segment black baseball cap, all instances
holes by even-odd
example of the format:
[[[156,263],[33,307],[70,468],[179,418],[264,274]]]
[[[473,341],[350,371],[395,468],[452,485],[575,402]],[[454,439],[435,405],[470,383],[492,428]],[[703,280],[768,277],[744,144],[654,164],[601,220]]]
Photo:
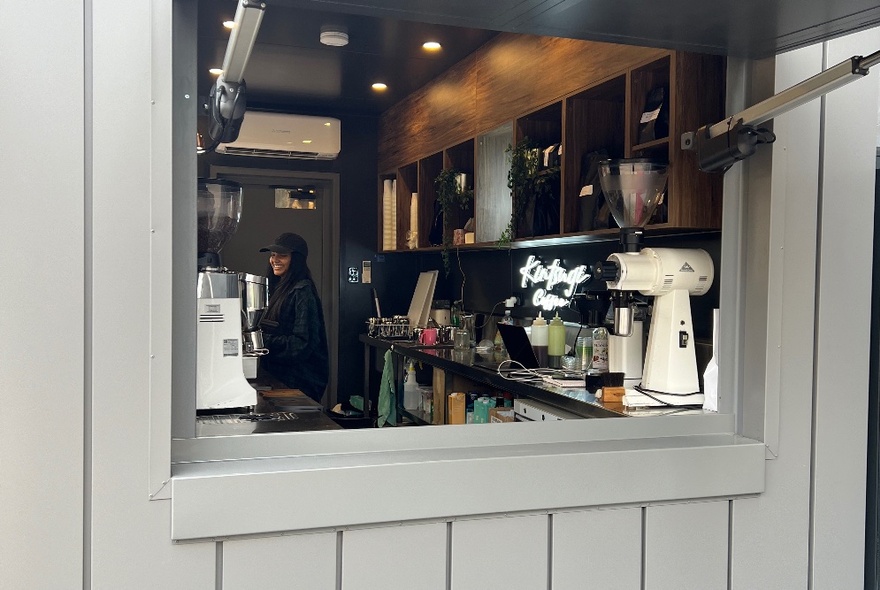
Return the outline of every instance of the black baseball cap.
[[[308,254],[308,246],[305,240],[300,235],[293,233],[288,232],[280,234],[275,240],[274,243],[259,250],[261,252],[277,252],[283,254],[289,254],[293,252],[301,253],[306,258]]]

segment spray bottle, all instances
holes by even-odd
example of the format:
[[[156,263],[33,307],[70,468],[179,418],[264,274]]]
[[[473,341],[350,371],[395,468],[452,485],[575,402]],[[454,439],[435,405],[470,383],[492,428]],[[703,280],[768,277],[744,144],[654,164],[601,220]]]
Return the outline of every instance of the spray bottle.
[[[404,394],[403,405],[406,410],[418,410],[421,399],[421,393],[416,380],[414,361],[410,361],[408,365],[404,386]]]

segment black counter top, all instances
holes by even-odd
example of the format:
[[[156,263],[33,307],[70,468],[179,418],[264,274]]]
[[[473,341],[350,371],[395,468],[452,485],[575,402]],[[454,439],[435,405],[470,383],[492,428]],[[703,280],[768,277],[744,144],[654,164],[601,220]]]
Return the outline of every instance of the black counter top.
[[[473,348],[465,351],[454,350],[451,345],[431,346],[424,346],[410,340],[384,340],[361,334],[360,339],[364,343],[380,349],[390,349],[396,353],[432,366],[458,374],[473,381],[526,398],[534,399],[587,418],[626,417],[630,415],[622,404],[604,404],[584,388],[568,389],[547,384],[537,379],[521,381],[508,378],[494,371],[473,364],[482,361],[497,362],[503,360],[496,352],[485,355],[477,354]]]

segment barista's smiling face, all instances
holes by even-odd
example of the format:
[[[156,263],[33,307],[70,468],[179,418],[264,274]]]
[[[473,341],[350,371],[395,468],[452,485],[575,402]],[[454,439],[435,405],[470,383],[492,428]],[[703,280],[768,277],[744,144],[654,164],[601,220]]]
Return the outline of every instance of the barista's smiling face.
[[[284,254],[276,252],[271,252],[269,259],[270,266],[272,267],[274,275],[279,277],[284,275],[288,270],[290,266],[291,257],[290,253]]]

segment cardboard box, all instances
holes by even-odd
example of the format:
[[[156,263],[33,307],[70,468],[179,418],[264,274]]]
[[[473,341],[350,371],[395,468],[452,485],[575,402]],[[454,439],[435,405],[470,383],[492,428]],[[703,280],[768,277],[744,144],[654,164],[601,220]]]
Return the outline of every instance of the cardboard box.
[[[447,401],[447,424],[466,424],[466,419],[465,411],[466,409],[466,396],[464,392],[454,392],[449,394]]]
[[[489,410],[489,422],[492,423],[511,422],[515,422],[515,410],[511,407],[494,407]]]

